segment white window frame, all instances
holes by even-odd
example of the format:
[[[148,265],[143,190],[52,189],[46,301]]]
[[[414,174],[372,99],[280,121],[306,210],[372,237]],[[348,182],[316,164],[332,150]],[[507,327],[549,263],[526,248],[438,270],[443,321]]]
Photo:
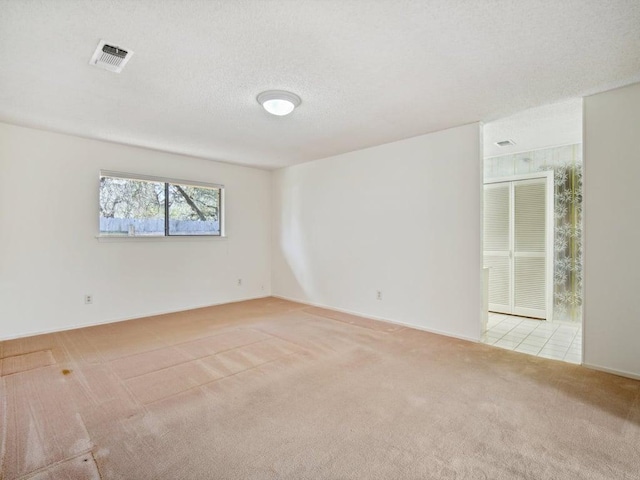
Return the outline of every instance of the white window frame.
[[[98,225],[98,234],[95,238],[102,239],[111,239],[115,240],[128,239],[147,240],[172,239],[180,238],[184,239],[205,238],[209,239],[222,238],[226,238],[225,223],[225,185],[197,181],[132,173],[107,170],[100,170],[98,177],[98,201],[100,193],[100,178],[107,177],[120,178],[130,180],[135,180],[182,185],[215,189],[219,189],[219,234],[178,235],[167,235],[166,231],[163,235],[117,235],[100,233],[100,229]],[[100,213],[98,208],[98,222],[100,217]]]

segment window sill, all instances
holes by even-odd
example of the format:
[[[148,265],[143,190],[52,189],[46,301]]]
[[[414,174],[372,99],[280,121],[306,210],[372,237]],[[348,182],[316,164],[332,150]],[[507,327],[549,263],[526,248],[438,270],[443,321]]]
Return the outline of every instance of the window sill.
[[[181,240],[191,241],[195,240],[200,241],[216,241],[225,240],[229,237],[225,235],[174,235],[170,236],[158,235],[131,235],[133,236],[124,235],[120,236],[116,235],[96,235],[95,238],[100,242],[104,242],[108,243],[126,241],[124,242],[135,241],[149,241],[154,242],[170,240],[170,241]]]

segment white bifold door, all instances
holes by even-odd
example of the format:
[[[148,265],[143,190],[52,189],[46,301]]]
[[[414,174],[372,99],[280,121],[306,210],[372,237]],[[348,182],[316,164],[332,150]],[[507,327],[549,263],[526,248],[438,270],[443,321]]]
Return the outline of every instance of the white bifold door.
[[[488,183],[484,187],[484,266],[490,268],[489,279],[489,311],[546,319],[550,319],[552,287],[552,208],[553,198],[552,175],[544,173],[544,177]]]

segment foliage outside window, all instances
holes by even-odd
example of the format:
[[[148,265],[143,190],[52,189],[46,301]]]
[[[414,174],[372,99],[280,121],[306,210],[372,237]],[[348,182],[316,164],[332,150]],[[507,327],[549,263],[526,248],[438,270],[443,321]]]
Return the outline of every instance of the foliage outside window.
[[[130,174],[123,174],[108,172],[100,172],[100,236],[189,236],[194,235],[221,236],[222,198],[223,186],[177,180],[161,179]]]

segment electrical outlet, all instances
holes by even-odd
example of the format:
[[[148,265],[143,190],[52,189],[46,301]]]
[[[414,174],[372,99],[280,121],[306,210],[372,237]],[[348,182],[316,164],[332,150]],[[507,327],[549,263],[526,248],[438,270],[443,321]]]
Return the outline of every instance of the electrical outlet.
[[[92,304],[93,302],[93,298],[92,294],[85,294],[84,299],[84,303],[87,304]]]
[[[240,277],[237,281],[237,286],[242,286],[242,280]]]
[[[378,290],[376,293],[376,299],[378,300],[382,300],[382,292]]]

